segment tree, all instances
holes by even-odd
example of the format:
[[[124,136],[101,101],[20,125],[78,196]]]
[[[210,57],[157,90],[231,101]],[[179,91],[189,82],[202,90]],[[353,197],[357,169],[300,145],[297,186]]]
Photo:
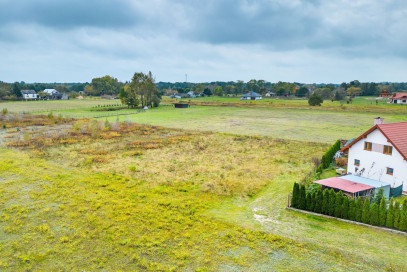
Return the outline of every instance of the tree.
[[[384,190],[383,188],[379,188],[378,192],[376,193],[375,194],[373,201],[373,202],[378,204],[379,205],[380,205],[381,199],[382,199],[384,194]]]
[[[389,205],[389,207],[387,211],[386,223],[386,227],[391,228],[395,227],[394,226],[394,201],[393,196],[390,200]]]
[[[305,97],[309,92],[308,88],[307,88],[303,86],[302,87],[298,89],[295,93],[295,96],[300,97]]]
[[[214,95],[219,96],[223,96],[224,93],[222,88],[221,86],[217,86],[214,90],[213,93]]]
[[[407,199],[405,198],[402,205],[401,213],[400,217],[399,230],[403,231],[407,231]]]
[[[299,185],[296,181],[293,186],[293,191],[291,205],[294,208],[298,208],[299,206]]]
[[[335,207],[334,216],[340,218],[342,214],[342,209],[343,195],[341,191],[340,191],[336,193],[335,203]]]
[[[347,89],[347,93],[350,97],[354,97],[361,94],[362,90],[361,92],[361,88],[357,87],[350,87]]]
[[[312,194],[310,193],[306,193],[306,210],[308,211],[312,211],[313,209],[313,203]]]
[[[361,197],[359,196],[356,202],[355,207],[355,219],[357,222],[361,222],[362,220],[362,218],[363,206]]]
[[[306,194],[305,185],[301,184],[300,185],[300,199],[299,208],[303,210],[306,210]]]
[[[22,87],[20,83],[18,82],[14,82],[12,85],[12,93],[18,98],[22,97],[22,95],[21,91]]]
[[[400,211],[400,202],[397,200],[396,199],[394,206],[394,224],[393,224],[395,229],[399,229],[400,215],[401,214]]]
[[[341,87],[337,88],[333,91],[333,99],[337,101],[345,100],[346,96],[346,91]]]
[[[364,202],[362,214],[362,222],[366,224],[369,224],[370,222],[370,216],[371,218],[370,211],[370,201],[368,197],[366,197]]]
[[[325,214],[329,214],[329,202],[330,202],[329,198],[330,196],[329,191],[326,187],[323,192],[323,196],[322,209],[322,213]]]
[[[341,217],[345,219],[349,219],[349,198],[347,196],[343,196],[342,205],[342,213]]]
[[[334,216],[335,209],[335,205],[336,195],[333,189],[332,188],[329,192],[329,214],[330,216]]]
[[[111,95],[118,94],[120,90],[121,85],[116,78],[114,78],[108,75],[106,75],[106,76],[98,78],[93,78],[91,84],[92,89],[93,91],[92,95]]]
[[[321,189],[317,191],[316,192],[316,202],[314,208],[314,212],[318,213],[322,213],[323,194]]]
[[[321,106],[322,102],[323,104],[323,99],[318,95],[314,93],[314,94],[311,95],[308,100],[308,104],[312,106]]]
[[[379,211],[379,225],[381,226],[385,226],[386,222],[387,213],[385,197],[383,196],[380,202]]]
[[[209,88],[205,88],[203,92],[204,95],[208,96],[212,96],[212,92]]]
[[[240,80],[237,80],[236,84],[234,85],[236,85],[235,92],[236,96],[238,94],[242,94],[243,92],[244,81]]]
[[[326,100],[327,99],[331,99],[332,95],[332,92],[330,88],[319,88],[317,89],[313,92],[321,97],[321,98]]]
[[[148,74],[140,73],[135,73],[130,84],[129,83],[129,88],[122,88],[120,94],[120,98],[126,98],[131,100],[133,107],[139,101],[143,107],[147,106],[152,107],[157,107],[161,100],[161,94],[156,86],[152,75],[150,71]],[[125,103],[129,106],[130,104]],[[126,101],[126,99],[123,100]]]
[[[354,221],[356,221],[356,206],[355,201],[353,198],[349,200],[349,208],[348,219]]]
[[[374,202],[370,209],[370,221],[369,223],[374,226],[377,226],[379,223],[379,207],[377,203],[375,202]]]
[[[125,104],[132,108],[136,108],[140,103],[139,97],[134,88],[133,90],[127,83],[126,85],[122,87],[119,93],[119,97],[123,105],[124,104]]]

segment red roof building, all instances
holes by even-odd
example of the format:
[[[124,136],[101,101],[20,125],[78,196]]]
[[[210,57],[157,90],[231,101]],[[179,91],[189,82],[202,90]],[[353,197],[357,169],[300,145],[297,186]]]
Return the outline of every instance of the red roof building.
[[[395,104],[407,104],[407,93],[394,93],[391,98],[391,99],[390,103]]]
[[[386,90],[382,90],[384,91],[380,92],[379,97],[391,97],[391,94]]]
[[[339,190],[343,192],[348,193],[355,197],[362,196],[364,196],[372,192],[375,187],[368,185],[351,181],[337,177],[331,177],[333,178],[322,179],[324,180],[315,181],[315,183],[317,183],[325,187],[336,189],[338,192]]]
[[[390,184],[391,188],[398,188],[402,185],[403,191],[407,191],[407,122],[392,123],[384,124],[382,118],[376,118],[374,126],[346,145],[341,151],[348,154],[347,173],[366,178]]]

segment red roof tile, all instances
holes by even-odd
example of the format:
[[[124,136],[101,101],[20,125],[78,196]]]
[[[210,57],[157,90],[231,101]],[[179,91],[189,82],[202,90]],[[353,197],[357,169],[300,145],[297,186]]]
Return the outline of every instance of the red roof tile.
[[[340,150],[344,151],[350,148],[354,144],[363,138],[376,129],[380,129],[379,130],[402,156],[407,161],[407,122],[398,122],[400,123],[379,124],[374,126],[360,136],[356,139]]]
[[[407,93],[394,93],[392,97],[390,98],[395,99],[407,99]]]
[[[334,177],[330,178],[317,181],[314,182],[328,187],[333,188],[340,190],[344,192],[354,193],[364,191],[371,189],[375,188],[374,187],[367,185],[343,179],[336,177]]]

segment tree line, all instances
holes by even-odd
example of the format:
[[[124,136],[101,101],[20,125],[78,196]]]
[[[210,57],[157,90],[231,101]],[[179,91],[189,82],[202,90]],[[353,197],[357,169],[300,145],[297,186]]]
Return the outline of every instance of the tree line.
[[[367,196],[363,202],[360,196],[357,199],[349,198],[340,191],[336,192],[332,189],[327,189],[322,190],[319,184],[311,184],[308,188],[303,184],[294,183],[291,200],[291,207],[299,209],[327,215],[335,217],[363,223],[375,226],[379,226],[396,229],[402,231],[407,231],[407,198],[401,204],[399,200],[392,199],[387,203],[383,195],[382,189],[376,194],[371,203]]]

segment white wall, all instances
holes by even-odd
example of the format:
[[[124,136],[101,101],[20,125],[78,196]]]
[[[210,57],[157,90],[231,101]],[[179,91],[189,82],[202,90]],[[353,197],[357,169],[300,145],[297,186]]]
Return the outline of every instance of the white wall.
[[[393,147],[392,155],[387,155],[380,152],[370,151],[364,150],[364,145],[365,141],[383,145],[393,146],[387,141],[387,138],[377,129],[367,135],[367,138],[363,138],[356,143],[349,149],[348,164],[348,173],[356,174],[355,169],[357,167],[359,173],[363,168],[365,169],[360,176],[364,177],[389,183],[392,187],[396,187],[404,183],[403,190],[407,192],[407,163],[396,149]],[[387,167],[393,168],[393,175],[386,175]],[[356,159],[360,160],[360,166],[354,166],[354,160]]]
[[[396,104],[395,102],[397,101],[397,104],[403,104],[407,104],[407,99],[394,99],[392,103]],[[404,101],[406,102],[403,102]]]

